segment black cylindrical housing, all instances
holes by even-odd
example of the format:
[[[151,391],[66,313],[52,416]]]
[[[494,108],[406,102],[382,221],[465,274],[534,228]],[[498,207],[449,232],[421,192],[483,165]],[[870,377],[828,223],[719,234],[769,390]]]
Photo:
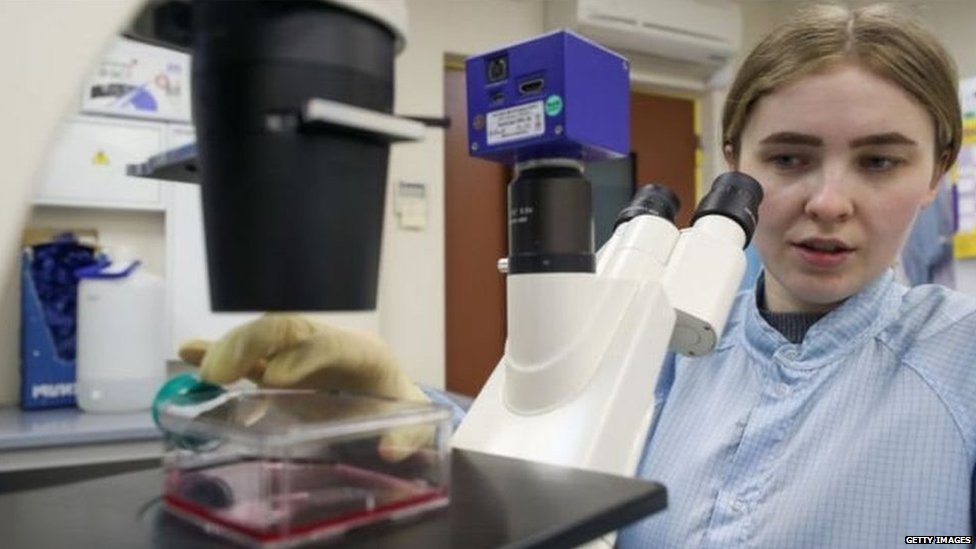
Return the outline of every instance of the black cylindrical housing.
[[[669,188],[661,184],[651,183],[642,186],[636,191],[628,206],[621,210],[615,223],[615,227],[641,215],[651,215],[663,218],[674,224],[676,213],[680,210],[681,205],[679,197]]]
[[[692,226],[698,218],[710,215],[721,215],[736,221],[742,228],[746,237],[744,247],[748,246],[758,221],[758,208],[763,196],[763,191],[760,183],[750,176],[741,172],[726,172],[715,179],[708,194],[701,200],[692,218]]]
[[[298,128],[267,125],[268,115],[297,116],[309,98],[323,98],[386,113],[392,112],[395,39],[387,28],[362,16],[316,1],[194,0],[193,5],[193,114],[197,135],[212,304],[215,310],[352,310],[375,309],[389,145],[363,136],[338,132],[303,134]]]
[[[591,185],[578,168],[558,166],[540,166],[522,170],[508,186],[509,218],[509,247],[508,274],[555,272],[595,272],[595,262],[593,238]]]

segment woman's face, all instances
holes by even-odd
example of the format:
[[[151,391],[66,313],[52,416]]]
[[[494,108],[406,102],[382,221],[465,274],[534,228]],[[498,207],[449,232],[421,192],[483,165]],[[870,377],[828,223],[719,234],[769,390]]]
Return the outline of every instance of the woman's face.
[[[859,290],[893,264],[918,210],[934,198],[943,163],[934,156],[935,128],[929,113],[900,87],[857,66],[844,63],[821,73],[806,76],[760,99],[741,134],[738,169],[760,180],[765,194],[754,239],[766,271],[765,288],[766,307],[775,312],[809,312],[829,310]]]

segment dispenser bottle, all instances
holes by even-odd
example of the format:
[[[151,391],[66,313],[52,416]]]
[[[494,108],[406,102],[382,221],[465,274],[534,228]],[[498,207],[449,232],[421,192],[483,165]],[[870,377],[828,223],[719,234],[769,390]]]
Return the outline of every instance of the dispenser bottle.
[[[164,319],[165,285],[161,278],[145,270],[139,262],[121,253],[115,261],[79,271],[78,299],[77,358],[77,404],[83,410],[91,412],[113,412],[149,410],[156,391],[166,378],[164,331],[161,326]]]

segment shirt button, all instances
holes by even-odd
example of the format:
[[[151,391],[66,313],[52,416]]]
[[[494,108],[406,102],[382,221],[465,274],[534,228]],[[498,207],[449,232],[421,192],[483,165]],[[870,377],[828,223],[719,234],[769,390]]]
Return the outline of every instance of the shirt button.
[[[736,499],[731,502],[730,508],[733,512],[739,514],[745,511],[745,504],[740,500]]]
[[[797,349],[793,348],[789,348],[784,350],[782,354],[783,358],[789,360],[793,360],[798,357],[798,353]]]
[[[788,384],[784,383],[777,383],[774,388],[774,392],[777,397],[783,398],[787,396],[791,393],[791,388]]]

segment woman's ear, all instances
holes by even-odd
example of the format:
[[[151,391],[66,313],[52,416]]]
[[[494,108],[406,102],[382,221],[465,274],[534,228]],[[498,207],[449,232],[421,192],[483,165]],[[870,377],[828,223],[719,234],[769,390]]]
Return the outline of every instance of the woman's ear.
[[[737,169],[738,163],[736,154],[732,144],[727,142],[723,146],[723,152],[727,167],[731,171],[736,171]]]

